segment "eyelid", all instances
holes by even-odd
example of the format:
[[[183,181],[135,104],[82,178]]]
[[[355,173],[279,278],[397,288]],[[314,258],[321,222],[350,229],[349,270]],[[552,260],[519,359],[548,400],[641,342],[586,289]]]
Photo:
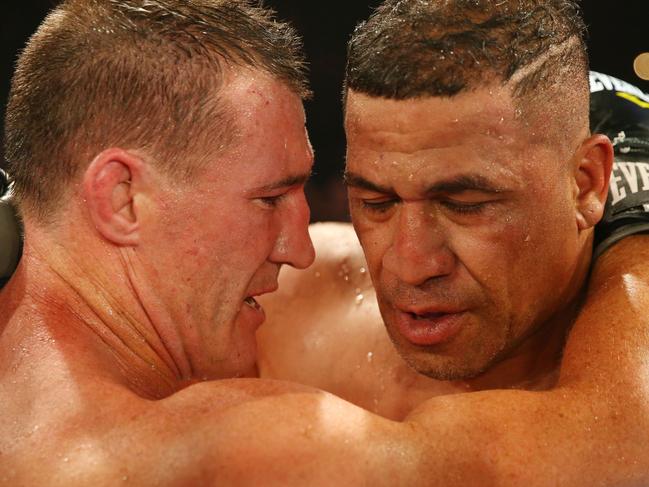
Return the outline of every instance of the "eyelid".
[[[384,197],[380,198],[356,198],[359,202],[361,207],[366,211],[376,213],[385,213],[392,209],[395,205],[399,203],[399,199],[395,197]]]
[[[255,199],[261,202],[265,205],[269,206],[274,207],[279,203],[287,196],[288,192],[287,190],[274,194],[260,196]]]
[[[478,214],[486,210],[497,201],[493,200],[487,200],[471,202],[465,202],[448,198],[439,200],[440,204],[447,209],[455,213],[462,214]]]
[[[483,201],[499,199],[504,193],[500,191],[495,191],[476,189],[463,189],[465,190],[451,191],[445,191],[434,193],[430,195],[431,198],[448,199],[457,201],[470,200]]]
[[[257,200],[268,206],[275,207],[283,200],[290,195],[296,192],[303,192],[306,183],[301,183],[295,185],[278,188],[268,192],[267,194],[264,194],[255,198]]]

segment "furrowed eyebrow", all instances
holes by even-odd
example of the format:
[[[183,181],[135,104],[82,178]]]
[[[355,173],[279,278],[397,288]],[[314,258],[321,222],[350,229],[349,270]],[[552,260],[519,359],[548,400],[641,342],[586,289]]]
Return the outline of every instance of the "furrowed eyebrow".
[[[351,172],[345,172],[344,177],[344,182],[347,187],[352,187],[366,190],[379,193],[390,194],[394,193],[394,188],[379,185],[368,180],[361,176]]]
[[[503,189],[496,185],[486,178],[480,175],[470,174],[458,176],[454,178],[436,183],[428,187],[426,191],[427,194],[441,193],[454,194],[466,191],[477,191],[485,193],[504,193]]]
[[[451,194],[455,194],[467,191],[477,191],[496,194],[503,193],[503,189],[495,185],[482,175],[462,175],[451,179],[438,182],[430,186],[426,190],[426,194],[435,194],[440,193]],[[393,188],[374,183],[355,173],[347,172],[344,176],[344,181],[347,186],[385,194],[394,194],[395,192]]]
[[[279,181],[261,187],[255,188],[252,192],[256,193],[271,192],[275,190],[297,186],[301,186],[307,182],[311,176],[311,172],[305,174],[299,175],[290,176]]]

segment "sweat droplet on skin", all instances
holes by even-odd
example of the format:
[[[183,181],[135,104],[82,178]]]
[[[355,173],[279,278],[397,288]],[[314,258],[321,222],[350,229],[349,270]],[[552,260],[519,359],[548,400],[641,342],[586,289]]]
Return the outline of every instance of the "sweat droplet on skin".
[[[343,280],[347,282],[350,280],[349,273],[350,272],[349,268],[347,264],[343,263],[338,273],[338,276],[343,278]]]
[[[276,247],[278,252],[282,254],[287,254],[288,252],[288,237],[284,235],[283,235],[278,238],[278,239],[276,243]]]
[[[361,288],[356,288],[355,291],[355,304],[358,306],[362,304],[364,300],[364,296]]]

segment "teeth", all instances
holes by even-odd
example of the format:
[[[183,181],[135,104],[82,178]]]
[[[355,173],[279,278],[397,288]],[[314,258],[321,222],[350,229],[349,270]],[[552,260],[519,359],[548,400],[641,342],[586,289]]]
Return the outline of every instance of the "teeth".
[[[244,301],[247,305],[254,309],[259,310],[261,309],[261,307],[253,297],[249,297],[244,300]]]

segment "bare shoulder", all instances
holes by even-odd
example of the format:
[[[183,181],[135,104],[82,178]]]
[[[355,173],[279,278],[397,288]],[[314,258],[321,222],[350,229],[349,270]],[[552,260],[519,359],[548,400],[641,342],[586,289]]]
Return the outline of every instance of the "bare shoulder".
[[[133,465],[125,474],[136,485],[216,485],[223,487],[312,485],[316,486],[357,486],[369,480],[372,485],[381,485],[379,473],[397,475],[408,481],[412,470],[394,471],[401,462],[395,461],[388,467],[387,447],[406,448],[414,446],[403,427],[371,414],[327,393],[304,386],[278,381],[247,379],[235,379],[196,384],[162,401],[152,402],[141,415],[120,426],[118,444],[124,465]],[[377,440],[374,445],[366,440],[373,435]],[[135,445],[138,454],[133,456]]]
[[[394,485],[385,479],[405,479],[407,486],[414,479],[415,469],[403,466],[417,464],[416,443],[412,442],[408,430],[401,425],[381,418],[323,391],[279,381],[233,380],[195,386],[171,400],[173,407],[186,413],[185,403],[189,403],[192,419],[185,421],[185,441],[190,449],[205,444],[202,468],[206,477],[193,479],[195,485],[212,483],[221,486],[279,486],[306,485],[319,486]],[[217,411],[209,399],[218,396],[233,394],[243,399]],[[391,450],[411,454],[407,460],[389,459]]]
[[[345,468],[346,461],[341,451],[356,449],[345,445],[345,438],[359,442],[368,420],[368,413],[326,393],[287,382],[238,379],[197,383],[163,400],[148,400],[131,393],[127,388],[110,384],[82,388],[85,398],[79,397],[50,401],[47,407],[55,409],[54,415],[37,408],[15,418],[13,431],[2,430],[6,440],[12,434],[12,441],[2,441],[0,460],[0,485],[137,485],[195,486],[298,485],[297,479],[306,475],[314,481],[308,485],[327,485],[333,479],[337,479],[336,485],[358,485],[365,473],[347,469],[349,476],[346,480],[338,467]],[[324,454],[321,460],[315,452]]]

